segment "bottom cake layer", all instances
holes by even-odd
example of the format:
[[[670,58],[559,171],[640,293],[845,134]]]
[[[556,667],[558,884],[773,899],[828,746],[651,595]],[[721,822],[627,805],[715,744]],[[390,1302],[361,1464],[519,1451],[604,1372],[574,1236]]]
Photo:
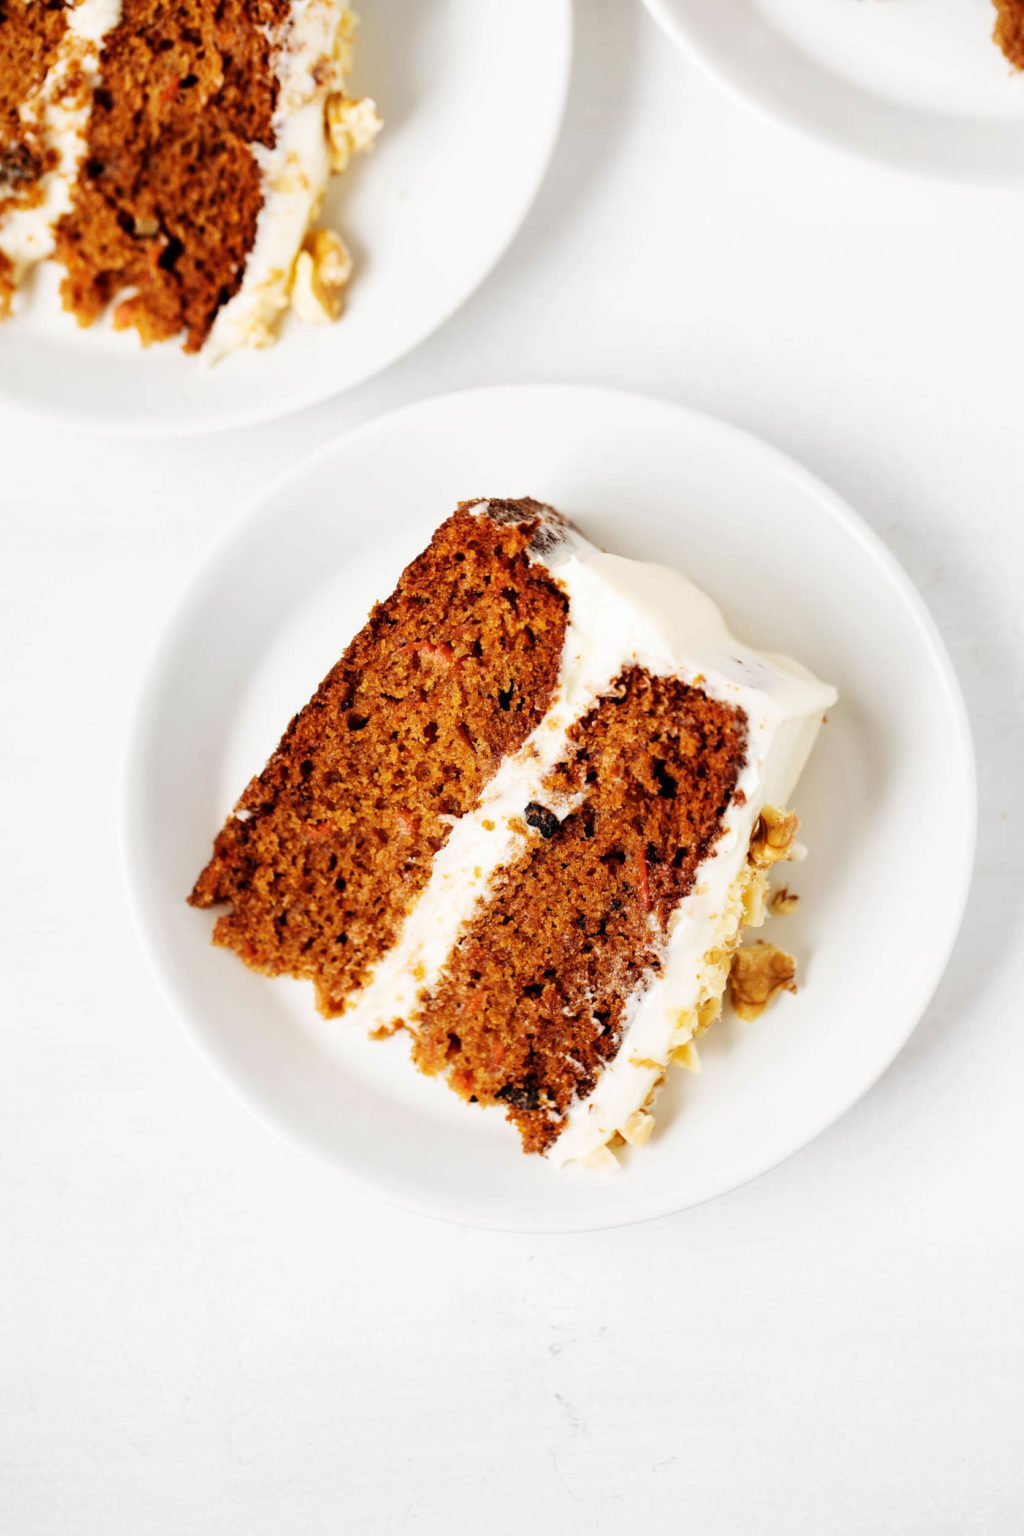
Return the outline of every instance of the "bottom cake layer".
[[[573,1100],[589,1097],[621,1045],[630,999],[661,971],[667,926],[717,837],[745,758],[746,722],[743,715],[678,679],[631,668],[568,733],[567,755],[547,777],[535,806],[523,809],[528,829],[522,854],[496,877],[481,913],[462,930],[438,984],[428,993],[414,1019],[416,1060],[425,1071],[446,1070],[450,1084],[467,1099],[504,1103],[528,1151],[544,1151],[558,1138]]]

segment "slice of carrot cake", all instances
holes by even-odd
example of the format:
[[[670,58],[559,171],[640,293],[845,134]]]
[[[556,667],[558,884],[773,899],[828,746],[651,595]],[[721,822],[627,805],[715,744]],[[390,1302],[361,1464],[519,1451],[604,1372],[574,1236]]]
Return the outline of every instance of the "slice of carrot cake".
[[[670,1064],[693,1065],[695,1039],[715,1018],[728,987],[741,1016],[752,1017],[780,990],[794,990],[795,961],[770,944],[739,948],[743,928],[764,921],[768,867],[793,855],[798,824],[787,803],[835,692],[793,663],[758,653],[734,640],[712,601],[674,571],[598,552],[552,509],[529,500],[461,504],[356,637],[229,816],[189,900],[197,907],[221,907],[213,937],[258,970],[310,979],[323,1013],[350,1015],[374,1033],[406,1027],[417,1064],[475,1103],[501,1105],[529,1150],[562,1162],[604,1156],[617,1137],[640,1143],[651,1131],[649,1105]]]
[[[86,326],[111,307],[115,327],[134,328],[145,343],[180,337],[185,350],[212,360],[234,347],[266,344],[288,303],[311,321],[337,317],[351,266],[345,246],[332,231],[314,230],[329,173],[344,169],[353,151],[370,144],[378,125],[372,102],[345,96],[355,27],[354,14],[339,0],[182,0],[170,7],[155,0],[85,0],[52,6],[41,0],[3,0],[0,15],[0,315],[15,308],[17,291],[35,265],[52,256],[63,268],[63,304]]]

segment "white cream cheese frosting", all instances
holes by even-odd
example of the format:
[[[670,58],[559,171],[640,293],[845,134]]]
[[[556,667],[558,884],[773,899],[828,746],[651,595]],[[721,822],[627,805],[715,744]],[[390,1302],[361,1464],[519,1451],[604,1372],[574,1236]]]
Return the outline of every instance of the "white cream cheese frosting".
[[[544,779],[565,754],[569,728],[596,703],[626,666],[639,666],[654,674],[678,676],[744,712],[748,723],[747,757],[720,837],[698,871],[694,888],[671,916],[661,974],[629,1000],[618,1052],[589,1096],[573,1104],[563,1131],[547,1154],[556,1164],[583,1158],[605,1144],[647,1100],[672,1052],[682,1042],[679,1020],[696,1008],[710,981],[707,955],[735,935],[742,916],[740,884],[752,831],[765,804],[786,804],[813,744],[824,710],[835,702],[836,691],[787,659],[763,655],[734,639],[714,601],[674,570],[602,553],[571,529],[542,560],[569,597],[569,612],[558,680],[549,710],[522,748],[504,761],[473,811],[457,821],[434,863],[428,884],[410,913],[397,943],[378,964],[367,987],[352,1004],[354,1016],[370,1030],[403,1019],[414,1030],[417,996],[438,981],[459,932],[486,898],[494,875],[526,848],[521,818],[527,802],[541,798],[561,817],[575,802],[554,802]]]
[[[6,208],[0,200],[0,250],[12,264],[16,287],[31,267],[53,254],[56,223],[70,209],[72,191],[84,151],[93,95],[98,81],[102,41],[121,18],[121,0],[80,0],[70,14],[57,54],[38,91],[23,103],[20,113],[27,123],[37,124],[44,146],[56,152],[56,163],[40,178],[40,198],[28,205],[12,202]]]

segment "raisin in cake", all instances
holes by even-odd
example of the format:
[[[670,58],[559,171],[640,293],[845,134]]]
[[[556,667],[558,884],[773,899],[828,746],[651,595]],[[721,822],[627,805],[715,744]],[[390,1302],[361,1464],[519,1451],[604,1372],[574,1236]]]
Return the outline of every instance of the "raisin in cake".
[[[356,18],[341,0],[182,0],[171,6],[152,0],[5,0],[0,9],[0,317],[17,307],[20,287],[37,263],[52,257],[61,265],[63,304],[86,326],[110,308],[115,327],[134,328],[145,343],[181,336],[184,348],[211,360],[236,346],[265,344],[288,303],[312,321],[336,317],[351,263],[337,234],[314,229],[329,173],[344,169],[353,150],[370,144],[378,125],[372,102],[345,96]]]
[[[738,948],[743,929],[764,922],[768,867],[793,855],[798,821],[787,804],[835,691],[787,660],[765,657],[734,640],[713,602],[674,571],[599,552],[551,509],[529,500],[461,504],[412,564],[287,730],[273,756],[230,814],[190,898],[197,907],[220,909],[213,937],[258,970],[310,979],[320,1008],[379,1033],[408,1029],[415,1062],[471,1102],[502,1106],[528,1150],[562,1161],[610,1159],[609,1143],[645,1140],[653,1124],[648,1107],[670,1064],[694,1065],[694,1041],[715,1019],[728,986],[741,1016],[754,1017],[775,992],[794,989],[795,961],[770,943]]]

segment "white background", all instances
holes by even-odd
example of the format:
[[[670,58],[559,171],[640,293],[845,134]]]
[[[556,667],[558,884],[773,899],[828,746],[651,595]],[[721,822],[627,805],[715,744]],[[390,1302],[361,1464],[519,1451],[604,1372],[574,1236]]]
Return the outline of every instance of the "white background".
[[[747,115],[687,66],[630,0],[585,0],[564,133],[536,205],[505,261],[465,309],[416,354],[348,397],[275,425],[204,440],[150,443],[81,438],[9,414],[1,417],[0,982],[0,1529],[12,1536],[127,1536],[647,1532],[1018,1536],[1024,1527],[1024,1109],[1022,517],[1024,198],[922,184],[844,160]],[[711,1206],[637,1229],[538,1240],[452,1229],[371,1203],[261,1129],[207,1072],[160,1000],[130,926],[116,844],[120,768],[129,707],[162,620],[210,545],[273,475],[349,426],[436,390],[538,379],[601,383],[665,395],[728,417],[797,456],[860,509],[914,575],[946,637],[966,692],[979,752],[982,816],[978,867],[962,939],[932,1007],[894,1069],[838,1126],[782,1168]]]

